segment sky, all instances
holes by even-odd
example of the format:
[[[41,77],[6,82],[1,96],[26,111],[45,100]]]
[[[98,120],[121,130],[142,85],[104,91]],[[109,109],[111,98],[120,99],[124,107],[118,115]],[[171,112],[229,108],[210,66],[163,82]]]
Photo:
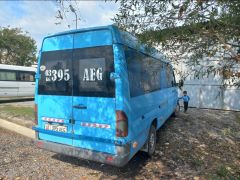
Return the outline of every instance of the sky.
[[[56,19],[57,13],[58,8],[59,10],[59,4],[54,1],[4,1],[0,0],[0,27],[5,27],[9,26],[12,28],[19,27],[17,28],[22,28],[23,31],[27,31],[32,38],[36,41],[38,49],[39,50],[41,46],[42,39],[47,35],[68,30],[75,29],[75,17],[74,13],[65,9],[63,15],[64,19],[61,24],[55,25],[59,21]],[[64,1],[64,5],[68,8],[70,4],[77,10],[80,21],[78,21],[78,28],[82,28],[98,26],[113,24],[114,22],[111,20],[117,12],[119,5],[113,2],[97,1],[92,1],[86,0],[84,1]]]

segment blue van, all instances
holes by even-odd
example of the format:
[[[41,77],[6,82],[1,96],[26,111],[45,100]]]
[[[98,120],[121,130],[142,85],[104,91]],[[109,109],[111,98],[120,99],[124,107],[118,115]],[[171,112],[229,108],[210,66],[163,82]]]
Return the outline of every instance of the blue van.
[[[36,145],[41,148],[54,152],[122,167],[140,150],[146,151],[150,156],[154,153],[156,144],[156,132],[169,117],[178,111],[177,99],[178,100],[176,84],[172,67],[167,60],[165,56],[147,48],[139,43],[135,37],[126,32],[119,30],[115,25],[83,29],[65,32],[45,37],[43,41],[40,53],[36,78],[35,113],[36,124],[33,128],[36,132]]]

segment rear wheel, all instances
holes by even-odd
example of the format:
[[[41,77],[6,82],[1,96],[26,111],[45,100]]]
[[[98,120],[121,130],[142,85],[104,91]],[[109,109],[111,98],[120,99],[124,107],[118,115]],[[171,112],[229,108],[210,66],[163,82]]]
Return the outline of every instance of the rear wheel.
[[[156,146],[156,127],[153,125],[152,124],[149,132],[148,143],[148,148],[147,153],[150,157],[151,156],[154,154]]]

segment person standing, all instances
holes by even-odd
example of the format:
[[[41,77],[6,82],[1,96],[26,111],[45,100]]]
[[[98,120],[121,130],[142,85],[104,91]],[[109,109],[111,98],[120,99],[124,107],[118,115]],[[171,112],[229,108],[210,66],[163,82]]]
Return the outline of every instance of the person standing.
[[[190,97],[187,95],[187,91],[183,91],[183,96],[178,99],[183,99],[184,111],[184,113],[186,113],[188,108],[188,102],[190,101]]]

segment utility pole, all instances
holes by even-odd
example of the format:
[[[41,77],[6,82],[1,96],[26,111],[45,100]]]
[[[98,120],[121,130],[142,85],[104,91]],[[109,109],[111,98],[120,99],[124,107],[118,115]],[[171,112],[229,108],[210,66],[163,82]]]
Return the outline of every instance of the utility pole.
[[[76,10],[71,6],[73,5],[69,5],[70,10],[75,14],[76,18],[76,30],[77,28],[77,15]]]

